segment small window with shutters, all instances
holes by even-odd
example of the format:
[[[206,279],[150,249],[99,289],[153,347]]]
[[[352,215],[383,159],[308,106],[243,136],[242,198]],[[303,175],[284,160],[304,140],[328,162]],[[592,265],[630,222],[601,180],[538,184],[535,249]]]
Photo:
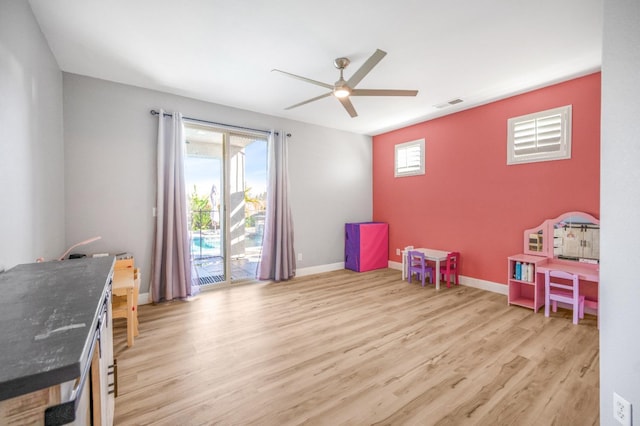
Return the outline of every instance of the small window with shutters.
[[[395,145],[395,177],[401,177],[425,174],[425,140],[423,139],[399,144]]]
[[[543,161],[567,159],[571,158],[571,105],[561,107],[513,118],[508,119],[507,164],[510,165]]]

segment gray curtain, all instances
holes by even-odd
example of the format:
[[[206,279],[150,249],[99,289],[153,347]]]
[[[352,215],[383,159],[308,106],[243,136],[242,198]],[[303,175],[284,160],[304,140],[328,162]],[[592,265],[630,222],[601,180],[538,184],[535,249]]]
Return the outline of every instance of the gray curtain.
[[[288,164],[287,137],[283,131],[277,132],[271,131],[268,142],[268,193],[262,253],[258,271],[258,278],[264,280],[287,280],[295,276],[295,259],[293,225],[289,201]]]
[[[166,117],[164,111],[160,110],[158,116],[157,165],[157,211],[151,282],[152,299],[154,303],[176,299],[183,299],[191,295],[191,277],[189,243],[187,219],[186,193],[184,179],[184,134],[182,116],[179,112]]]

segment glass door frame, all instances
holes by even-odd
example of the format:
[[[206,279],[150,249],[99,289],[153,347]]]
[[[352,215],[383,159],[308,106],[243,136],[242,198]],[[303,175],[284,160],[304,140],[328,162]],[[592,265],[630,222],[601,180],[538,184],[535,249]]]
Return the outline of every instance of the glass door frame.
[[[199,289],[205,290],[228,287],[240,283],[256,281],[256,277],[234,279],[232,268],[233,255],[232,250],[233,231],[232,214],[232,194],[233,190],[242,196],[242,205],[244,205],[244,192],[246,188],[246,159],[239,160],[242,166],[241,188],[238,187],[238,163],[235,167],[236,181],[232,181],[233,158],[232,139],[234,135],[241,137],[252,138],[256,140],[264,140],[268,144],[268,135],[239,129],[227,128],[220,126],[193,121],[185,120],[185,126],[194,129],[203,129],[221,135],[222,139],[221,148],[221,177],[219,198],[221,202],[220,217],[220,242],[224,281],[205,283],[198,283]],[[245,227],[243,222],[241,226],[244,240]],[[247,220],[244,213],[241,221]],[[217,207],[212,204],[212,211]],[[240,148],[239,153],[244,150]]]

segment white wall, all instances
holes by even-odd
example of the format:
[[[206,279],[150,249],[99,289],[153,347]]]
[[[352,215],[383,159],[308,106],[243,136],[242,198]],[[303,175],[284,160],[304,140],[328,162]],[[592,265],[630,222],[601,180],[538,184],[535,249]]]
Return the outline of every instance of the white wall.
[[[147,292],[151,259],[153,225],[152,208],[155,204],[155,177],[157,118],[149,113],[152,108],[183,112],[184,116],[260,129],[277,128],[293,134],[289,141],[291,198],[296,252],[303,253],[303,261],[297,263],[298,269],[344,262],[344,222],[372,220],[372,158],[370,137],[287,120],[168,94],[76,75],[64,73],[64,104],[66,215],[67,241],[79,241],[99,234],[102,238],[79,252],[126,251],[133,253],[144,274],[141,292]]]
[[[64,230],[64,194],[62,108],[62,74],[48,46],[26,1],[0,0],[0,270],[21,263],[33,262],[38,256],[50,259],[60,256],[65,251]]]
[[[640,3],[636,0],[604,1],[604,29],[602,82],[601,201],[601,262],[600,313],[600,419],[602,425],[620,425],[612,417],[612,396],[615,391],[632,404],[634,413],[634,424],[640,424],[640,310],[640,281],[633,268],[637,265],[640,252],[640,100],[640,24]]]

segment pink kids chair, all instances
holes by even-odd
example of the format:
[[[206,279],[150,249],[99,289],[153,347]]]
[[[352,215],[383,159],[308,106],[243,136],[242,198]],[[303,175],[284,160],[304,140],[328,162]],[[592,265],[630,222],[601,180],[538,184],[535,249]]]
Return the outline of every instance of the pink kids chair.
[[[434,282],[433,269],[431,266],[428,266],[424,254],[418,251],[409,251],[407,255],[408,259],[408,282],[411,283],[412,277],[414,273],[418,274],[422,280],[422,285],[424,288],[425,282],[425,276],[428,272],[430,278],[430,282],[433,283]]]
[[[573,324],[578,324],[578,319],[584,317],[584,310],[585,296],[579,294],[579,279],[577,275],[562,271],[556,270],[547,270],[545,273],[545,316],[549,317],[550,304],[554,313],[557,312],[557,302],[567,303],[571,305],[573,310]],[[559,281],[558,278],[571,282],[571,284],[567,284]]]
[[[447,256],[446,263],[440,266],[439,277],[442,276],[445,280],[449,289],[450,285],[450,277],[453,276],[454,278],[454,283],[459,286],[459,278],[458,269],[460,257],[460,252],[450,252]]]

